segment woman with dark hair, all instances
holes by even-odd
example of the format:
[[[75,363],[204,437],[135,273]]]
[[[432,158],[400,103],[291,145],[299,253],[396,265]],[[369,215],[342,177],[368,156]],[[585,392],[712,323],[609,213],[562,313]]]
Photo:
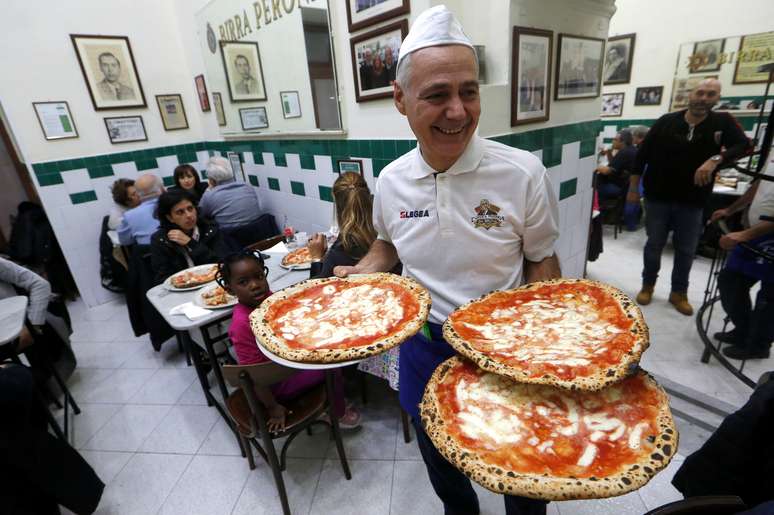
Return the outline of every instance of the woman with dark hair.
[[[175,168],[173,177],[175,186],[170,188],[170,191],[182,190],[187,192],[194,196],[197,204],[208,185],[208,183],[201,181],[199,175],[194,167],[189,164],[182,164]]]
[[[111,192],[114,203],[109,214],[108,225],[108,230],[115,230],[120,226],[125,212],[139,205],[140,203],[140,198],[134,185],[134,180],[122,178],[115,181],[111,188]]]
[[[163,282],[169,276],[177,272],[196,265],[218,262],[226,253],[219,230],[216,225],[199,218],[194,198],[189,192],[177,190],[166,192],[159,197],[156,215],[160,223],[160,229],[151,237],[151,251],[152,267],[156,274],[155,278],[157,283]]]

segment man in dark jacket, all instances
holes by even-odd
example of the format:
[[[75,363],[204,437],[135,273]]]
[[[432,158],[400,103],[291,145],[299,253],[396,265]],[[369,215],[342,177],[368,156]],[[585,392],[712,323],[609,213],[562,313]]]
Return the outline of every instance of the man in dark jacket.
[[[687,298],[690,271],[702,228],[703,209],[712,191],[715,169],[724,162],[734,160],[749,151],[750,142],[734,118],[727,113],[712,112],[711,108],[720,98],[721,83],[715,79],[704,79],[690,93],[688,109],[664,115],[656,121],[639,147],[626,200],[631,203],[639,203],[639,183],[645,167],[644,186],[647,240],[644,250],[644,266],[642,274],[642,288],[636,299],[639,304],[645,305],[650,303],[660,267],[661,255],[670,230],[674,230],[673,241],[675,250],[670,301],[680,313],[689,316],[694,312]]]

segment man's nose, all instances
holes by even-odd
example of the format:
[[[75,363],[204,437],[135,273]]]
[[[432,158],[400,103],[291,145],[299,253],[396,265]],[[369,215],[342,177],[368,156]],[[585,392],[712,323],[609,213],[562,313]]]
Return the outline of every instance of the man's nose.
[[[461,119],[465,117],[465,111],[464,104],[462,100],[459,95],[453,95],[450,99],[447,105],[446,112],[446,117],[450,119]]]

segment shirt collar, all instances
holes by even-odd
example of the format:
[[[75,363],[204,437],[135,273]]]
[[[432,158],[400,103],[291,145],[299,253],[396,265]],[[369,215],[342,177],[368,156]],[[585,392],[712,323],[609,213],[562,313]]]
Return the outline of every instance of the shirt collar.
[[[468,144],[463,153],[451,167],[443,173],[454,175],[458,175],[473,171],[478,168],[483,157],[484,146],[482,138],[478,134],[474,134]],[[429,165],[422,156],[420,147],[418,146],[416,152],[414,165],[410,171],[410,177],[418,180],[438,172]]]

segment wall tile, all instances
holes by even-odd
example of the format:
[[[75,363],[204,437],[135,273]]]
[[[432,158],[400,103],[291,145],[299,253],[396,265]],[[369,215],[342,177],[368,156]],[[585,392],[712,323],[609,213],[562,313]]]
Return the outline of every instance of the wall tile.
[[[95,201],[97,200],[97,196],[95,191],[91,190],[77,193],[71,193],[70,198],[73,204],[78,204]]]
[[[277,191],[280,191],[280,185],[278,179],[271,177],[268,178],[268,183],[269,189]]]
[[[577,178],[561,183],[560,186],[559,199],[560,201],[572,196],[575,195],[577,187]]]
[[[248,175],[248,177],[250,184],[256,187],[259,187],[259,181],[257,176],[253,175]]]
[[[61,173],[57,172],[49,173],[44,175],[40,175],[36,177],[38,184],[40,187],[56,185],[64,183]]]
[[[292,193],[296,195],[302,196],[306,196],[304,182],[290,181],[290,185]]]
[[[314,155],[314,167],[317,172],[322,174],[327,173],[333,172],[333,167],[332,160],[331,156],[327,155]]]
[[[316,169],[315,162],[315,156],[306,154],[300,154],[300,167],[305,170],[310,170],[314,171]]]
[[[319,196],[320,199],[329,202],[333,202],[332,188],[330,187],[320,185],[318,186]]]
[[[287,165],[286,155],[283,153],[274,153],[274,165],[277,166],[286,167]]]
[[[92,188],[91,180],[86,169],[81,169],[77,170],[72,170],[61,173],[68,193],[76,193],[91,190]]]

